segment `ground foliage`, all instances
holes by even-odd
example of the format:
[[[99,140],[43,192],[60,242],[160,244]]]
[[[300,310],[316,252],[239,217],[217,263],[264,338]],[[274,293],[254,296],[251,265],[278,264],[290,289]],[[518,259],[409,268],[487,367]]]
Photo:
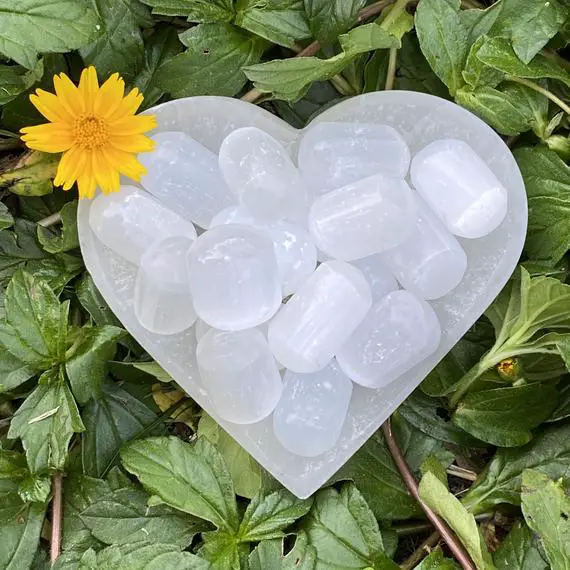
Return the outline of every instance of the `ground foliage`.
[[[431,531],[416,503],[406,491],[380,433],[371,438],[326,487],[307,500],[298,500],[282,488],[170,380],[122,327],[106,305],[84,267],[78,248],[75,195],[52,188],[56,157],[24,150],[17,129],[43,121],[27,100],[33,88],[50,88],[52,74],[64,71],[76,80],[85,63],[96,65],[102,79],[116,70],[144,93],[146,107],[171,98],[198,95],[248,96],[298,128],[320,111],[348,96],[390,88],[420,91],[449,98],[480,116],[508,141],[524,174],[529,202],[529,230],[521,265],[496,301],[392,418],[395,434],[420,484],[420,496],[452,527],[479,569],[570,569],[570,378],[570,286],[567,282],[570,241],[570,58],[570,0],[406,0],[370,2],[353,0],[0,0],[0,569],[48,569],[50,528],[57,522],[49,510],[54,478],[63,473],[62,553],[54,569],[135,569],[304,570],[393,569],[450,570],[458,567],[443,544],[425,557],[408,558]],[[59,212],[62,222],[45,229],[37,223]],[[316,39],[308,57],[293,57]]]

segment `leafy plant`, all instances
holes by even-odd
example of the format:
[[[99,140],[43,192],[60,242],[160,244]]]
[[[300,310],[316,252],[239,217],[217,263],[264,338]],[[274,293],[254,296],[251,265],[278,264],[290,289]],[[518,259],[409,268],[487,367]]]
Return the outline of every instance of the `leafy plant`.
[[[0,569],[47,569],[50,549],[57,569],[67,569],[359,570],[453,570],[466,563],[431,532],[420,505],[431,508],[454,531],[455,552],[465,551],[478,569],[569,570],[568,489],[570,468],[570,297],[568,258],[570,246],[570,3],[566,0],[48,0],[0,0],[0,536]],[[17,130],[44,121],[28,100],[35,89],[51,90],[53,75],[64,71],[76,81],[83,65],[96,65],[101,81],[116,71],[145,95],[144,108],[178,97],[200,95],[242,97],[301,129],[320,111],[346,97],[384,89],[415,90],[450,99],[481,117],[509,143],[525,180],[529,204],[529,229],[521,264],[494,303],[391,418],[391,428],[373,435],[322,490],[304,501],[293,497],[187,396],[123,329],[83,266],[77,232],[75,195],[53,187],[58,157],[25,150]]]

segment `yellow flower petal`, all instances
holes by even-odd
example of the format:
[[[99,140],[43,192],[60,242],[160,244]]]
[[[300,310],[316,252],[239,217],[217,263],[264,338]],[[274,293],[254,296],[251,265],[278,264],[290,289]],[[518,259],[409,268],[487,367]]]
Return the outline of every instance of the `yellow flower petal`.
[[[120,104],[114,112],[106,115],[105,117],[111,125],[115,121],[126,116],[133,115],[135,114],[142,103],[144,99],[137,88],[133,88],[127,96],[123,98]]]
[[[94,112],[95,101],[99,92],[99,85],[96,71],[94,67],[90,66],[82,71],[78,89],[85,103],[85,112],[90,113]]]
[[[129,116],[119,119],[112,123],[110,123],[110,127],[113,133],[122,136],[140,134],[145,133],[156,128],[157,124],[156,117],[151,115],[141,115],[137,116]]]
[[[125,136],[113,135],[110,138],[110,143],[115,149],[127,152],[136,153],[147,152],[153,150],[155,146],[155,144],[153,140],[143,135],[129,135]]]
[[[28,147],[37,150],[50,153],[58,153],[63,152],[71,148],[74,142],[72,130],[68,125],[59,123],[48,123],[31,127],[27,127],[21,130],[23,134],[22,139]]]
[[[54,185],[59,186],[63,186],[63,190],[69,190],[76,181],[79,174],[83,169],[85,163],[88,157],[87,153],[75,147],[64,153],[59,163]]]
[[[57,96],[41,89],[37,89],[35,94],[30,95],[30,100],[32,103],[45,118],[54,123],[64,123],[71,124],[74,119],[73,115],[68,111]]]
[[[102,151],[107,161],[117,170],[122,174],[136,181],[139,181],[142,175],[146,174],[146,169],[135,157],[132,153],[125,152],[113,149],[103,149]]]
[[[104,82],[99,91],[95,100],[93,112],[97,115],[101,115],[103,117],[114,112],[120,104],[124,94],[125,83],[120,77],[118,73],[114,73]]]
[[[79,94],[78,88],[74,85],[66,74],[62,73],[59,75],[54,76],[54,87],[58,98],[69,113],[75,117],[81,115],[84,111],[84,102],[82,98]]]
[[[100,151],[95,151],[92,156],[93,162],[93,171],[97,184],[104,194],[118,191],[120,188],[120,181],[119,174],[107,160],[104,154]]]

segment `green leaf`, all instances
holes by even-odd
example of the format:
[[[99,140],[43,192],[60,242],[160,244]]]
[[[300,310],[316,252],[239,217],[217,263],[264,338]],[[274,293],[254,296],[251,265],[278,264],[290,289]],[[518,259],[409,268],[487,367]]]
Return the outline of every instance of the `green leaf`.
[[[488,551],[483,537],[473,515],[469,513],[461,503],[432,472],[428,472],[422,477],[419,487],[419,494],[423,501],[433,510],[444,519],[464,545],[478,570],[495,570],[491,556]]]
[[[415,570],[459,570],[459,566],[455,561],[448,558],[445,558],[440,548],[438,547],[430,553],[419,565],[415,567]]]
[[[523,175],[528,196],[529,204],[529,224],[528,235],[525,248],[531,259],[542,260],[552,266],[558,262],[570,247],[570,169],[555,153],[543,147],[528,147],[515,150],[515,157]]]
[[[240,540],[252,542],[277,538],[281,538],[285,529],[298,519],[304,516],[311,508],[312,500],[300,500],[284,490],[280,490],[266,496],[261,492],[257,494],[249,504],[242,519],[238,533]]]
[[[479,442],[470,435],[443,418],[438,412],[444,410],[443,403],[424,394],[419,390],[417,390],[406,399],[399,409],[399,412],[405,420],[424,433],[434,438],[445,442],[467,447],[477,446]]]
[[[506,40],[498,38],[487,38],[477,52],[477,57],[484,63],[510,76],[533,79],[548,78],[559,80],[570,87],[570,74],[552,60],[540,54],[533,58],[531,62],[527,64],[523,63],[517,56],[513,49]]]
[[[531,442],[523,447],[512,449],[499,449],[477,481],[466,494],[463,500],[464,505],[472,512],[484,512],[501,503],[520,504],[521,475],[525,469],[536,469],[554,479],[567,475],[570,458],[570,425],[556,425],[546,429],[535,436]]]
[[[249,551],[247,544],[240,544],[234,534],[226,531],[218,530],[219,531],[204,533],[202,536],[204,542],[199,551],[199,555],[209,562],[214,570],[240,570],[243,568]]]
[[[15,451],[5,450],[0,448],[0,480],[8,479],[15,483],[23,479],[29,474],[25,457],[23,454]]]
[[[51,479],[49,475],[28,474],[20,483],[18,489],[18,493],[20,497],[25,503],[36,502],[43,504],[47,502],[51,491]]]
[[[31,87],[41,76],[43,72],[43,62],[39,61],[35,69],[28,71],[22,67],[14,65],[9,66],[5,65],[0,65],[0,105],[4,105],[15,99],[18,95]]]
[[[364,4],[363,0],[304,0],[305,11],[308,17],[312,34],[320,43],[324,45],[333,41],[341,34],[345,32],[355,24],[359,10]]]
[[[551,422],[559,421],[566,418],[570,417],[570,384],[568,381],[560,390],[560,396],[558,405],[550,417],[548,421]],[[570,352],[567,347],[565,360],[570,356]]]
[[[133,79],[142,66],[144,47],[140,27],[148,27],[154,25],[149,10],[137,0],[92,0],[95,9],[103,23],[103,31],[96,41],[82,48],[80,53],[86,65],[94,65],[100,78],[105,78],[117,71],[128,83]]]
[[[11,0],[0,0],[0,53],[29,69],[34,69],[39,53],[50,52],[63,53],[80,47],[88,43],[98,35],[101,23],[96,14],[85,3],[72,0],[21,0],[16,4]]]
[[[44,250],[50,253],[61,253],[79,247],[79,240],[77,232],[77,201],[65,203],[60,212],[62,227],[61,232],[57,232],[50,228],[44,228],[38,225],[37,229],[38,235],[38,239]]]
[[[221,428],[217,422],[203,411],[198,426],[198,435],[206,437],[210,442],[214,444],[223,457],[228,468],[235,487],[235,494],[251,499],[256,495],[261,488],[262,482],[262,469],[258,463],[230,436]],[[134,366],[140,367],[140,364],[156,364],[154,363],[138,363]],[[167,381],[172,381],[169,376]]]
[[[126,469],[138,477],[146,488],[172,507],[210,521],[219,528],[231,532],[238,531],[238,517],[233,485],[229,473],[222,457],[213,445],[203,438],[199,438],[194,444],[188,444],[175,437],[163,437],[131,442],[121,452],[122,461]]]
[[[20,360],[9,352],[4,346],[0,345],[0,393],[13,390],[25,382],[36,374],[36,370],[25,364]]]
[[[6,323],[0,324],[0,342],[15,356],[23,362],[35,368],[44,370],[63,360],[66,346],[69,301],[60,304],[48,283],[23,271],[18,271],[8,285],[5,300]]]
[[[0,203],[0,231],[10,227],[14,225],[14,219],[11,213],[7,207],[4,203]]]
[[[370,438],[348,461],[333,477],[333,482],[352,479],[370,507],[377,519],[406,519],[420,513],[418,505],[409,494],[401,479],[399,472],[394,464],[381,436],[377,433]]]
[[[545,421],[556,407],[558,399],[558,392],[551,386],[535,383],[481,391],[467,395],[461,402],[453,415],[453,422],[458,426],[479,439],[500,447],[516,447],[528,443],[532,438],[531,430]]]
[[[143,2],[153,8],[153,14],[158,14],[170,16],[187,16],[189,21],[201,23],[230,22],[234,15],[233,0],[143,0]]]
[[[421,0],[418,6],[415,17],[416,31],[422,51],[431,67],[438,76],[447,86],[452,96],[464,83],[462,72],[469,48],[469,31],[462,21],[459,14],[459,0]]]
[[[82,521],[95,538],[106,544],[127,545],[131,543],[142,541],[175,545],[182,549],[188,547],[196,533],[207,530],[209,525],[203,521],[177,511],[165,505],[148,506],[148,496],[143,491],[136,489],[120,489],[107,495],[100,497],[83,510],[80,515]]]
[[[143,108],[146,109],[154,105],[164,94],[164,90],[159,87],[157,83],[157,71],[160,66],[171,59],[181,51],[182,45],[178,38],[178,34],[174,28],[166,27],[156,31],[145,40],[144,58],[142,66],[134,81],[134,85],[139,88],[144,97]]]
[[[82,437],[82,461],[84,473],[95,477],[104,475],[118,458],[118,451],[124,443],[133,439],[156,420],[156,414],[137,398],[115,384],[106,384],[100,397],[90,401],[82,412],[86,430]]]
[[[84,404],[91,398],[99,396],[105,379],[107,362],[115,356],[117,341],[125,335],[125,331],[121,328],[108,325],[99,327],[83,327],[78,334],[77,344],[74,351],[65,364],[66,369],[74,396],[80,404]]]
[[[285,557],[284,552],[284,545],[282,540],[267,540],[260,543],[252,552],[249,557],[249,564],[250,570],[315,570],[317,562],[316,560],[317,556],[315,548],[309,544],[306,533],[302,531],[297,534],[294,547]]]
[[[494,555],[494,563],[498,570],[546,570],[548,566],[542,557],[536,543],[537,542],[533,533],[527,526],[518,522],[512,529],[507,536],[501,543]]]
[[[502,10],[491,30],[491,35],[510,39],[514,50],[520,60],[525,63],[529,63],[534,57],[562,27],[568,16],[568,9],[556,0],[550,0],[546,2],[542,0],[502,0]]]
[[[238,0],[236,7],[237,11],[235,18],[235,24],[271,42],[290,48],[294,47],[296,42],[310,39],[311,33],[303,6],[303,0],[266,0],[260,4],[259,0]]]
[[[4,570],[23,570],[30,567],[37,550],[44,521],[45,505],[40,503],[24,504],[17,494],[0,495],[0,534],[2,538],[0,542],[0,567]]]
[[[63,371],[59,366],[46,371],[40,378],[38,387],[28,396],[13,417],[8,434],[8,438],[21,438],[30,471],[35,473],[47,469],[60,470],[64,468],[68,453],[69,442],[74,433],[78,433],[85,430],[74,399],[66,383]]]
[[[339,492],[332,488],[323,489],[317,493],[313,506],[303,526],[310,543],[317,552],[317,569],[328,570],[372,567],[379,570],[394,570],[398,568],[384,553],[384,540],[376,519],[360,493],[353,484],[345,484]]]
[[[491,87],[495,87],[505,78],[505,74],[483,63],[478,57],[478,52],[480,48],[485,42],[487,38],[486,36],[480,36],[474,42],[469,51],[464,68],[462,72],[463,78],[469,86],[462,89],[463,91],[484,86]]]
[[[547,476],[537,471],[525,470],[522,476],[522,510],[526,521],[530,528],[539,534],[551,566],[553,570],[570,570],[570,498],[566,493],[562,481],[554,482]]]
[[[175,97],[183,97],[201,95],[211,95],[234,96],[245,84],[247,80],[242,67],[258,62],[267,45],[265,41],[249,34],[232,25],[219,23],[220,24],[201,24],[192,28],[181,34],[180,39],[188,49],[162,64],[156,74],[157,86]]]

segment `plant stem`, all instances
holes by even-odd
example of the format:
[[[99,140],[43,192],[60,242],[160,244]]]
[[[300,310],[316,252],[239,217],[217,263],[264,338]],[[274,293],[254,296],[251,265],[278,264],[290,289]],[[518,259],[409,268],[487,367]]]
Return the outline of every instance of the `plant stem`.
[[[399,567],[403,570],[411,570],[417,566],[429,552],[429,550],[437,544],[440,538],[439,532],[435,531],[427,537],[420,545]]]
[[[339,74],[329,79],[330,82],[341,95],[346,96],[352,96],[356,94],[354,89],[350,83],[340,74]]]
[[[54,493],[52,501],[51,533],[50,546],[50,559],[52,564],[56,561],[60,554],[61,548],[62,513],[63,495],[63,476],[61,472],[56,472],[53,476],[53,481]]]
[[[434,526],[429,522],[417,522],[413,523],[409,523],[390,527],[396,533],[398,537],[403,536],[407,536],[424,532],[430,530]],[[486,512],[475,515],[476,522],[484,522],[493,518],[495,512]]]
[[[477,475],[475,472],[456,466],[450,466],[447,470],[448,474],[465,480],[473,482],[477,480]]]
[[[61,216],[59,212],[57,212],[37,222],[37,224],[45,228],[51,227],[52,226],[62,221]]]
[[[392,90],[394,85],[395,79],[396,68],[397,58],[397,52],[398,52],[397,48],[391,48],[389,52],[389,56],[387,73],[385,85],[385,90]]]
[[[506,76],[506,80],[524,85],[537,92],[540,93],[549,99],[557,105],[566,113],[570,116],[570,108],[567,104],[554,94],[550,91],[531,81],[527,79],[518,77],[510,76]]]
[[[388,448],[397,467],[407,488],[410,493],[419,504],[429,520],[439,533],[457,560],[464,570],[476,570],[468,554],[463,547],[463,546],[445,522],[439,518],[437,514],[429,508],[425,502],[420,498],[419,493],[418,485],[396,441],[392,431],[390,418],[382,426],[383,431]]]
[[[387,29],[391,26],[406,9],[408,4],[411,0],[396,0],[395,4],[391,8],[386,16],[380,24],[382,28]]]

